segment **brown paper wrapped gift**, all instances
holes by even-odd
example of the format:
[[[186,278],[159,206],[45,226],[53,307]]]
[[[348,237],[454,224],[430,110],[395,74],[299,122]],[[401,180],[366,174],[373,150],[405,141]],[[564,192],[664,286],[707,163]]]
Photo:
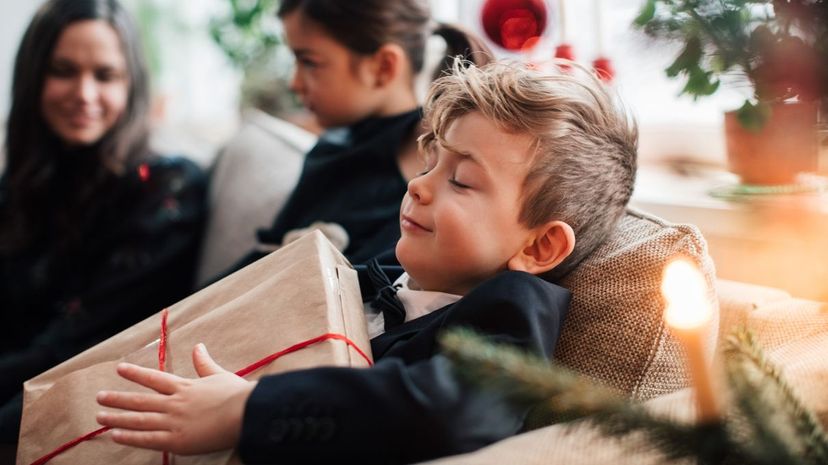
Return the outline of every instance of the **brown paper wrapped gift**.
[[[213,358],[226,369],[236,371],[296,344],[327,334],[344,335],[370,357],[370,349],[356,273],[341,254],[317,231],[300,239],[168,308],[165,370],[186,377],[196,377],[190,353],[196,343],[205,343]],[[159,341],[162,317],[159,313],[26,382],[24,386],[24,406],[17,460],[18,465],[29,465],[64,444],[99,429],[94,416],[101,409],[94,399],[99,390],[139,390],[143,388],[120,379],[115,370],[117,363],[124,361],[155,368],[159,367]],[[271,373],[325,365],[365,367],[370,363],[354,348],[342,340],[325,340],[279,358],[247,376],[250,380]],[[162,464],[161,453],[122,446],[113,442],[107,432],[77,445],[50,460],[48,464]],[[225,464],[234,459],[229,452],[189,457],[174,457],[173,464]]]

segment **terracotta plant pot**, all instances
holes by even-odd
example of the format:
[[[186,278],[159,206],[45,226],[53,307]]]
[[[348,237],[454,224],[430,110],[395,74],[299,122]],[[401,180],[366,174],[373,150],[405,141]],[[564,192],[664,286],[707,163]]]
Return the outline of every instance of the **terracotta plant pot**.
[[[816,172],[818,160],[816,125],[817,121],[817,104],[808,102],[774,104],[772,111],[772,115],[760,131],[754,132],[743,128],[739,122],[735,111],[725,112],[725,126],[726,144],[729,170],[740,177],[743,184],[770,185],[789,184],[794,183],[797,175],[802,172]]]

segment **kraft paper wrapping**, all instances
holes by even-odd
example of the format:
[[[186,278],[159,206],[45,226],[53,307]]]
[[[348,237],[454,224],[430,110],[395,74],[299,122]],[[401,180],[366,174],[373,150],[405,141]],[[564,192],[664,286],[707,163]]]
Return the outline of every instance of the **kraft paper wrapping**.
[[[212,357],[227,370],[236,371],[285,348],[327,333],[346,335],[370,357],[370,347],[356,273],[347,261],[319,232],[315,231],[174,305],[169,308],[166,371],[185,377],[196,377],[191,358],[192,349],[199,342],[205,343]],[[100,428],[94,416],[101,408],[94,399],[99,390],[139,390],[144,389],[121,379],[114,370],[118,362],[125,361],[157,369],[161,313],[147,319],[24,383],[24,406],[17,460],[17,465],[28,465],[67,442]],[[327,340],[284,356],[245,377],[252,380],[267,374],[319,366],[367,367],[368,363],[354,349],[341,340]],[[161,464],[161,453],[122,446],[113,442],[107,432],[65,452],[49,461],[49,465],[72,464]],[[172,458],[172,464],[216,464],[237,463],[237,458],[229,451],[207,455]]]

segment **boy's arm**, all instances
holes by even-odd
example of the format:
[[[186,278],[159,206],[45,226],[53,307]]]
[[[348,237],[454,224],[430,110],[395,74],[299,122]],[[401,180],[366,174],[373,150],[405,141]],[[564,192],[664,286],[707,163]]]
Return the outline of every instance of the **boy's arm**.
[[[432,325],[409,338],[405,338],[371,369],[318,368],[265,377],[255,385],[217,367],[204,353],[194,352],[194,363],[201,378],[190,380],[154,370],[118,367],[122,375],[159,392],[151,394],[130,394],[133,400],[125,401],[125,393],[104,393],[99,398],[100,404],[132,411],[99,415],[100,424],[132,430],[113,435],[118,442],[180,453],[203,453],[237,444],[245,463],[326,463],[348,461],[375,463],[409,462],[470,451],[513,434],[522,426],[524,412],[507,405],[497,394],[461,383],[453,374],[450,362],[436,351],[436,332],[450,326],[469,326],[499,342],[506,342],[549,357],[556,343],[569,300],[569,292],[523,273],[507,272],[487,282],[454,305],[442,324]],[[128,370],[135,370],[141,376],[133,376]]]
[[[401,338],[400,351],[390,350],[391,355],[381,360],[371,369],[324,368],[286,373],[263,378],[252,392],[245,408],[239,451],[245,463],[331,463],[341,461],[369,463],[406,463],[474,450],[516,433],[521,427],[526,412],[509,405],[496,393],[463,383],[454,375],[450,361],[438,353],[433,343],[438,331],[450,326],[470,326],[497,342],[509,343],[549,357],[558,337],[569,298],[569,292],[522,273],[505,273],[475,290],[457,303],[443,324],[427,328],[410,339]],[[407,355],[393,356],[406,351],[404,347],[429,347],[419,361],[412,362]]]

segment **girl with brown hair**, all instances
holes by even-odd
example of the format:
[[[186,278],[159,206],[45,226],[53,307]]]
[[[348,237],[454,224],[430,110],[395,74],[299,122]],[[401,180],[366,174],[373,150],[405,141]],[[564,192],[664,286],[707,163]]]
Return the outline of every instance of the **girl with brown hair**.
[[[421,114],[415,90],[415,78],[424,69],[426,42],[432,33],[441,36],[447,45],[442,67],[434,74],[440,75],[452,58],[458,55],[481,66],[491,59],[491,53],[482,41],[451,25],[437,23],[431,18],[428,0],[286,0],[281,2],[278,14],[284,25],[286,42],[296,56],[296,68],[291,87],[323,128],[335,129],[322,134],[318,143],[307,155],[298,184],[271,228],[257,232],[261,248],[251,253],[236,265],[237,269],[261,257],[275,246],[282,245],[287,232],[321,223],[340,225],[348,236],[344,254],[354,263],[363,262],[393,247],[400,235],[398,220],[400,203],[408,182],[423,167],[417,153],[416,140],[421,131]]]

